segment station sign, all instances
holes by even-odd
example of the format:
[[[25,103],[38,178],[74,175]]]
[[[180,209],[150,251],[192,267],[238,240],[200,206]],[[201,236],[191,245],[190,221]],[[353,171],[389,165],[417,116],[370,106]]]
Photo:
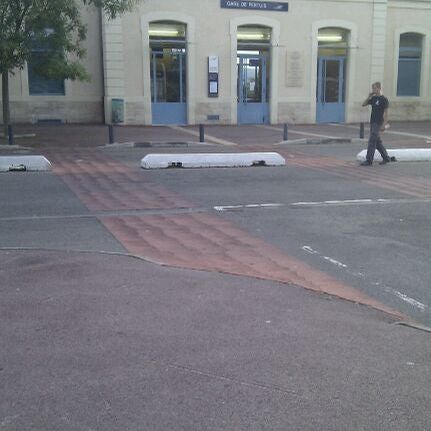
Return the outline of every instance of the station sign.
[[[261,1],[241,0],[220,0],[221,8],[234,9],[243,9],[254,10],[269,11],[288,12],[288,2]]]

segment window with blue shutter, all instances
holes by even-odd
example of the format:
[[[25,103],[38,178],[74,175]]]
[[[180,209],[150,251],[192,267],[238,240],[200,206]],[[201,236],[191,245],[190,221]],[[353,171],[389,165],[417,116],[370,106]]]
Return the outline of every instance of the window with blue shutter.
[[[27,65],[28,69],[28,83],[30,95],[35,96],[39,95],[44,96],[65,96],[64,79],[51,79],[43,76],[35,70],[38,67],[43,63],[46,51],[40,48],[38,49],[33,49],[30,60],[29,60]]]
[[[397,96],[420,96],[421,65],[422,53],[422,45],[423,37],[421,34],[413,33],[405,33],[400,35],[399,59],[398,66]]]

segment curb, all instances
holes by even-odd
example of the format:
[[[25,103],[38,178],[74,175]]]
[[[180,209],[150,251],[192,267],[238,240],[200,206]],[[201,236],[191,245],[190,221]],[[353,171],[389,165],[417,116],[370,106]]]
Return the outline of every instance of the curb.
[[[31,133],[27,134],[15,134],[12,136],[16,139],[31,138],[37,137],[36,136],[36,134],[34,133]],[[5,137],[6,136],[2,133],[0,133],[0,139],[4,139]],[[7,139],[7,134],[6,137]]]
[[[282,141],[273,145],[287,145],[308,144],[312,145],[329,144],[363,144],[367,142],[367,139],[357,138],[303,138],[299,139],[292,140]]]
[[[193,143],[188,141],[181,142],[177,141],[178,142],[155,142],[149,141],[147,142],[135,142],[133,146],[136,148],[147,148],[156,147],[160,148],[167,147],[187,147]]]
[[[184,147],[194,146],[215,145],[206,142],[186,141],[147,141],[143,142],[123,142],[121,143],[117,142],[110,144],[106,144],[99,147],[100,148],[161,148]]]
[[[0,144],[0,151],[20,150],[31,151],[32,151],[32,148],[18,145],[7,145],[9,144],[4,145]]]
[[[353,292],[359,293],[359,295],[354,297],[337,292],[333,292],[328,290],[315,290],[298,284],[266,277],[258,277],[254,275],[216,269],[208,269],[196,268],[172,264],[157,260],[152,259],[148,257],[133,253],[125,252],[116,252],[80,249],[61,249],[38,247],[0,247],[0,251],[38,251],[58,253],[74,253],[97,254],[130,258],[163,267],[172,268],[183,269],[200,272],[224,274],[239,277],[245,277],[259,280],[277,282],[308,291],[314,292],[315,294],[326,295],[330,297],[356,305],[364,306],[384,313],[394,319],[393,325],[400,325],[428,332],[431,332],[431,328],[416,322],[406,315],[396,310],[391,308],[376,300],[371,298],[357,290],[352,288]]]
[[[0,172],[11,172],[18,171],[22,172],[27,171],[51,171],[51,163],[43,156],[36,156],[0,156]]]
[[[431,149],[417,148],[410,149],[388,149],[387,152],[390,157],[395,157],[397,162],[408,162],[431,161]],[[365,161],[366,159],[367,150],[363,150],[357,154],[356,159],[361,162]],[[376,161],[381,161],[382,157],[377,150],[374,159]]]
[[[284,166],[286,163],[284,158],[276,152],[257,152],[255,153],[206,153],[184,154],[149,154],[141,160],[141,167],[145,169],[170,168],[197,168],[220,167],[240,167],[263,166]]]

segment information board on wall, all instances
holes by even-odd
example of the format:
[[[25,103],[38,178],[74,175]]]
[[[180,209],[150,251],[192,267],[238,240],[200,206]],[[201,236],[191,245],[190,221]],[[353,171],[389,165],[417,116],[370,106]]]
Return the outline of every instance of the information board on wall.
[[[236,9],[240,9],[259,10],[264,11],[287,12],[288,10],[288,2],[262,1],[240,0],[220,0],[221,8]]]
[[[219,93],[219,60],[218,56],[212,55],[208,57],[208,97],[218,97]]]

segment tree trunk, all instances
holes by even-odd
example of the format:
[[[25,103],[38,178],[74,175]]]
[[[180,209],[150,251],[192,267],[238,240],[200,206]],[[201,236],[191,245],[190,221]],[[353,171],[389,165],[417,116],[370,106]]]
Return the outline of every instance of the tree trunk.
[[[3,121],[4,133],[5,139],[8,135],[8,127],[10,123],[10,116],[9,93],[9,76],[8,72],[3,72],[2,75],[2,99],[3,117]]]

